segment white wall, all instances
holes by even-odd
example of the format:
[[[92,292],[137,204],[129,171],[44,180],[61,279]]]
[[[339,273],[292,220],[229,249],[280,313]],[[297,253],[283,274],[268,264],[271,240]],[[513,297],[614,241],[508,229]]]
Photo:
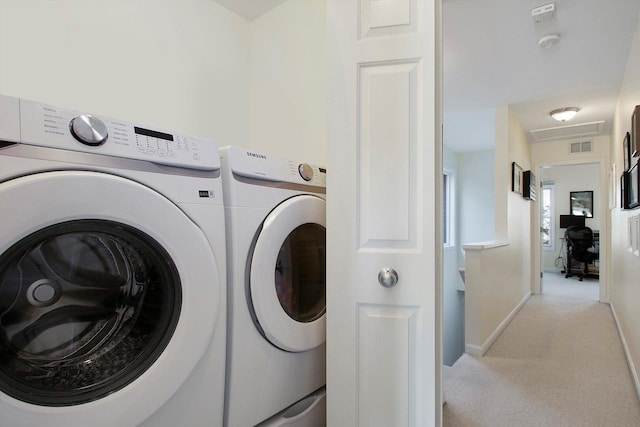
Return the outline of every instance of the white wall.
[[[495,236],[494,218],[495,214],[495,150],[485,150],[474,152],[464,152],[458,154],[459,169],[458,196],[458,218],[460,242],[463,244],[493,240]]]
[[[519,122],[508,106],[497,107],[496,114],[496,153],[495,228],[496,239],[508,241],[514,254],[515,263],[504,267],[513,270],[513,274],[519,278],[513,289],[512,302],[517,303],[526,294],[530,291],[531,277],[531,222],[532,202],[525,199],[519,194],[512,191],[511,177],[512,171],[512,161],[518,163],[524,171],[530,170],[532,165],[531,156],[531,146]]]
[[[593,230],[600,230],[601,224],[606,224],[607,220],[599,215],[600,209],[598,209],[600,203],[608,204],[608,198],[601,198],[600,185],[600,163],[547,167],[542,169],[541,181],[554,183],[554,226],[555,231],[553,250],[543,250],[543,271],[558,272],[563,268],[555,266],[555,260],[559,256],[562,245],[559,238],[564,236],[565,229],[559,229],[559,215],[570,215],[570,191],[594,191],[594,217],[585,219],[585,224]]]
[[[457,254],[460,246],[458,214],[455,213],[460,211],[458,203],[460,188],[459,155],[445,147],[443,154],[445,168],[453,172],[454,187],[452,196],[452,220],[450,224],[453,228],[453,235],[452,244],[444,247],[443,256],[443,363],[448,366],[453,365],[458,358],[464,353],[464,292],[458,290],[462,285],[462,280],[458,272],[458,259]]]
[[[494,234],[495,150],[456,153],[445,148],[444,153],[444,166],[455,170],[455,245],[444,248],[444,319],[443,323],[444,363],[449,366],[455,362],[464,351],[464,315],[465,293],[456,289],[463,286],[457,268],[464,268],[464,252],[461,247],[462,244],[493,240]]]
[[[327,117],[326,88],[327,77],[326,51],[327,29],[325,0],[306,0],[302,1],[287,1],[251,23],[251,60],[250,145],[252,149],[320,165],[326,165],[326,139]]]
[[[152,0],[127,1],[121,0],[70,0],[62,1],[34,0],[24,1],[0,0],[0,93],[127,120],[158,128],[212,138],[220,144],[249,145],[249,25],[247,21],[210,0],[156,1]]]
[[[511,164],[514,160],[525,170],[529,170],[531,162],[530,145],[521,126],[508,106],[503,106],[496,109],[495,177],[494,182],[495,190],[494,195],[495,239],[505,243],[498,246],[492,245],[479,245],[466,251],[465,257],[466,281],[465,314],[465,339],[467,352],[482,355],[530,294],[531,284],[531,204],[520,195],[511,191]]]
[[[250,22],[211,0],[154,1],[94,0],[32,0],[26,1],[0,0],[0,93],[135,122],[162,129],[212,138],[220,145],[236,145],[321,165],[326,164],[326,2],[322,0],[287,1],[254,21]]]
[[[638,388],[638,369],[640,369],[640,312],[637,305],[640,300],[640,258],[632,255],[627,249],[626,223],[628,217],[639,212],[638,210],[622,211],[618,199],[617,207],[611,211],[611,260],[612,264],[611,273],[611,303],[617,317],[632,365],[635,381]],[[622,143],[625,132],[630,131],[630,119],[634,106],[640,104],[640,51],[640,27],[636,32],[632,46],[616,109],[613,137],[611,147],[611,159],[616,164],[618,174],[622,174],[623,166]],[[620,194],[619,180],[615,180],[617,184],[616,194]]]

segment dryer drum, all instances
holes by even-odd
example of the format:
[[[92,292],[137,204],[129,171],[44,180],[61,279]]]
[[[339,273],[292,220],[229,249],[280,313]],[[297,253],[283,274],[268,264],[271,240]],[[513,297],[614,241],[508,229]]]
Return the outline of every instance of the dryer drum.
[[[95,400],[126,386],[151,366],[167,345],[177,324],[181,303],[181,290],[178,272],[166,251],[148,235],[125,224],[99,220],[82,220],[62,223],[38,231],[17,242],[0,256],[0,390],[18,399],[39,405],[66,406]]]

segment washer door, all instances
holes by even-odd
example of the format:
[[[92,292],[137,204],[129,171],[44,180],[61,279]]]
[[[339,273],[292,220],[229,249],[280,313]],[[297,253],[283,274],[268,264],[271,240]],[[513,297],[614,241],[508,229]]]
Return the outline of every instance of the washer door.
[[[250,292],[255,316],[264,336],[275,345],[284,350],[294,352],[307,351],[324,343],[326,335],[325,317],[326,307],[326,204],[324,200],[314,196],[304,195],[291,198],[278,205],[265,219],[256,241],[250,264]]]
[[[25,424],[45,425],[57,414],[66,417],[52,423],[70,425],[98,425],[122,421],[136,425],[153,413],[178,389],[207,349],[217,318],[220,284],[215,258],[204,234],[179,208],[157,192],[135,182],[107,174],[88,172],[50,172],[14,179],[0,185],[0,372],[0,412]]]

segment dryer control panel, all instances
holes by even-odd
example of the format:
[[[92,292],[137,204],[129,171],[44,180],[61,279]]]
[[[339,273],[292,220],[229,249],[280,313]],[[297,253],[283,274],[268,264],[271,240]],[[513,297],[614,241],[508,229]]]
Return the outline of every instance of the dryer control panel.
[[[326,169],[322,167],[318,166],[286,159],[237,147],[230,146],[220,149],[226,151],[230,167],[234,174],[249,178],[278,182],[285,182],[324,188],[326,187]]]
[[[45,104],[0,95],[0,112],[3,118],[0,128],[0,138],[7,141],[59,149],[92,153],[153,162],[165,165],[204,170],[215,170],[221,168],[217,144],[209,139],[188,136],[140,126],[124,121],[60,108]]]

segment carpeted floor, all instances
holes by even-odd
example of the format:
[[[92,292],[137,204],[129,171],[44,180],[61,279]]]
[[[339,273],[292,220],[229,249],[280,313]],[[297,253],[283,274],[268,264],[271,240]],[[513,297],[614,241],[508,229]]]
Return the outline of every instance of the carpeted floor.
[[[533,295],[495,342],[484,357],[478,358],[464,354],[447,372],[442,383],[446,402],[443,413],[443,426],[476,426],[480,427],[519,426],[640,426],[640,406],[631,378],[621,344],[609,306],[596,301],[598,290],[597,280],[579,282],[575,279],[557,279],[546,275],[543,295]]]

